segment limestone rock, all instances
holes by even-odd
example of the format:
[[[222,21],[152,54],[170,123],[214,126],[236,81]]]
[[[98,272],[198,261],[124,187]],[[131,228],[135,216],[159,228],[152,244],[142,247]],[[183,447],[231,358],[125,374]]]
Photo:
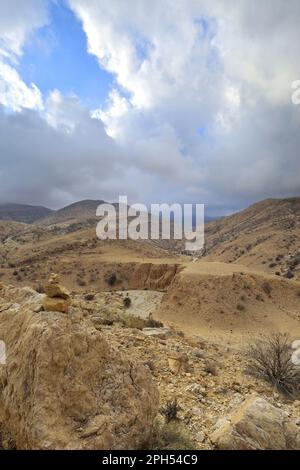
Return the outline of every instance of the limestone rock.
[[[169,355],[168,359],[169,367],[174,374],[177,375],[182,372],[189,372],[189,368],[188,359],[187,355],[177,352],[172,351]]]
[[[229,450],[273,450],[300,449],[300,431],[298,427],[292,423],[288,421],[286,416],[282,410],[274,406],[264,398],[254,395],[245,400],[240,406],[233,411],[231,415],[217,423],[217,428],[210,438],[216,449]]]
[[[40,304],[41,295],[30,289],[17,289],[11,288],[6,298],[14,297],[14,304],[0,314],[0,339],[5,341],[7,356],[6,365],[0,367],[0,427],[3,436],[10,436],[18,449],[136,449],[145,445],[150,437],[153,420],[158,410],[158,392],[148,368],[124,356],[107,342],[103,334],[95,329],[90,321],[81,315],[64,315],[54,312],[34,312],[33,308]]]
[[[163,339],[171,335],[171,329],[167,327],[160,327],[156,328],[148,327],[144,327],[142,331],[144,335],[153,337],[157,337]]]
[[[71,296],[69,292],[65,287],[60,284],[60,280],[58,275],[56,274],[51,274],[51,275],[48,282],[45,286],[44,290],[46,295],[51,298],[56,297],[62,298],[63,299],[67,299]]]
[[[69,307],[71,303],[71,300],[57,297],[50,298],[50,297],[45,296],[42,303],[44,310],[46,311],[67,313]]]

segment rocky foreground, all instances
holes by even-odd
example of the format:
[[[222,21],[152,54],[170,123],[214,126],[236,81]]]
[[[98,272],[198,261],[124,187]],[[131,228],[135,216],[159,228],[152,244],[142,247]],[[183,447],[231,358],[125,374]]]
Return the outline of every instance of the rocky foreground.
[[[246,374],[247,363],[242,350],[228,348],[198,336],[186,338],[181,332],[155,324],[152,320],[146,320],[128,315],[121,296],[117,293],[106,294],[76,295],[69,301],[69,293],[52,284],[59,281],[54,278],[46,296],[28,288],[2,286],[0,290],[0,340],[5,341],[7,357],[6,364],[0,365],[0,418],[1,444],[3,448],[32,449],[122,449],[155,448],[244,449],[300,449],[300,400],[286,400],[265,383]],[[160,412],[170,400],[175,399],[180,407],[176,419],[167,424]],[[62,294],[69,304],[62,312],[48,311],[43,306],[50,306],[46,298],[59,299]]]

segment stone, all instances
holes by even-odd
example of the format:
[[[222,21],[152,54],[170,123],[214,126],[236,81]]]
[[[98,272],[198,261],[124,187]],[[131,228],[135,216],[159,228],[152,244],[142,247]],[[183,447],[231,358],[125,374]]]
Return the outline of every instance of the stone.
[[[65,299],[57,297],[55,297],[51,298],[46,296],[43,298],[42,305],[45,311],[58,312],[67,313],[70,305],[71,305],[71,300],[69,299]]]
[[[190,368],[189,369],[188,359],[187,355],[182,353],[176,352],[170,352],[169,355],[168,359],[169,367],[174,374],[177,375],[182,372],[189,372]]]
[[[133,359],[129,359],[107,341],[105,335],[94,328],[90,320],[81,317],[62,315],[56,312],[36,313],[32,310],[41,302],[41,294],[29,289],[11,288],[9,296],[14,298],[14,304],[0,314],[0,325],[1,339],[6,343],[7,359],[5,366],[0,367],[0,423],[2,442],[9,448],[9,442],[18,449],[61,449],[122,450],[146,448],[150,440],[153,421],[158,412],[159,400],[158,390],[147,367]]]
[[[69,291],[63,286],[59,283],[60,280],[58,275],[56,274],[51,274],[47,284],[44,286],[45,293],[49,298],[58,297],[63,299],[67,299],[71,296],[70,295]]]
[[[216,424],[215,430],[210,437],[211,441],[216,449],[227,450],[273,450],[300,449],[300,431],[298,427],[287,419],[282,410],[274,406],[266,399],[256,395],[253,395],[248,398],[231,413],[228,417],[224,418]]]
[[[147,336],[154,337],[156,337],[162,339],[166,338],[171,335],[171,329],[167,327],[163,327],[155,328],[145,327],[144,329],[143,327],[142,333]]]

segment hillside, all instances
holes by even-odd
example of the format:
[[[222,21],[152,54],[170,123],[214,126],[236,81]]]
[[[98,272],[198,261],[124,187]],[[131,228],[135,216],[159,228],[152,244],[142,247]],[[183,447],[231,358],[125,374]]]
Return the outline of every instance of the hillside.
[[[53,212],[51,209],[41,206],[35,206],[23,204],[14,204],[10,203],[8,204],[0,204],[0,220],[15,221],[26,223],[32,223],[39,219],[40,219],[49,215]]]
[[[286,276],[291,278],[299,276],[300,250],[300,198],[292,198],[288,199],[269,199],[259,202],[240,212],[207,224],[205,234],[205,249],[204,256],[207,261],[222,261],[228,263],[237,263],[269,273]]]
[[[55,211],[47,216],[35,221],[39,224],[47,226],[53,225],[57,225],[66,223],[70,224],[73,223],[77,223],[92,220],[96,220],[96,210],[99,204],[103,203],[105,201],[97,200],[82,200],[66,206],[60,209]]]

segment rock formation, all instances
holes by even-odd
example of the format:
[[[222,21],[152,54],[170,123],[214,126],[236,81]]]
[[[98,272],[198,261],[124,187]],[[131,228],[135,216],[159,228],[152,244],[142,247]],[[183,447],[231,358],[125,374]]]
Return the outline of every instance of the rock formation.
[[[43,300],[43,307],[45,311],[56,311],[60,312],[67,313],[69,307],[71,303],[70,295],[68,291],[65,287],[60,284],[60,280],[58,274],[51,274],[48,282],[45,287],[45,293],[46,295]]]
[[[43,295],[28,288],[17,288],[9,287],[4,290],[4,297],[1,301],[5,306],[0,315],[0,339],[5,341],[7,353],[7,365],[0,365],[0,428],[4,443],[14,443],[17,449],[136,449],[146,445],[151,434],[152,423],[158,408],[158,392],[147,367],[128,359],[108,344],[102,332],[96,330],[90,321],[74,308],[68,316],[55,312],[39,312],[38,308],[43,300]],[[49,293],[58,292],[57,287],[47,289]]]
[[[210,437],[212,442],[217,449],[228,450],[275,450],[300,449],[300,431],[299,426],[292,422],[285,413],[281,409],[276,407],[264,398],[254,395],[245,400],[239,407],[235,409],[231,415],[226,418],[223,418],[217,423],[215,432]]]

